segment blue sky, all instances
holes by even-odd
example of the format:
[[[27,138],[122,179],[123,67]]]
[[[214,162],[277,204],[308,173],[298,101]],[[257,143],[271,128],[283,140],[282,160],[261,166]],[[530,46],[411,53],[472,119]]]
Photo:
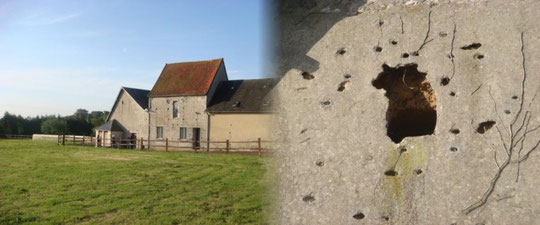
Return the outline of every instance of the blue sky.
[[[0,97],[0,114],[5,111],[26,116],[51,114],[70,115],[79,107],[90,111],[110,109],[121,86],[150,89],[166,63],[224,58],[229,79],[252,79],[272,76],[266,57],[268,39],[271,35],[266,19],[269,18],[264,0],[193,0],[171,1],[99,0],[88,1],[66,0],[0,0]]]

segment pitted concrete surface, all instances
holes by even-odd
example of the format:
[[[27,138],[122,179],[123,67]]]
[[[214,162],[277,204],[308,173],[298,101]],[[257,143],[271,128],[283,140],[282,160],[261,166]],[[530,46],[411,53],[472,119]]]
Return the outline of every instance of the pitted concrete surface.
[[[540,150],[533,151],[526,160],[516,164],[540,139],[540,129],[532,130],[540,124],[540,97],[535,97],[540,87],[540,13],[540,2],[535,0],[511,1],[500,0],[478,1],[291,1],[280,9],[280,71],[282,78],[275,91],[278,101],[280,142],[276,159],[276,170],[279,178],[276,223],[283,224],[540,224]],[[395,144],[387,134],[387,111],[390,105],[385,90],[375,88],[371,83],[383,70],[383,63],[393,68],[415,63],[419,72],[426,73],[425,79],[434,91],[436,124],[433,134],[407,137]],[[523,76],[521,31],[523,34],[523,49],[526,75],[523,106],[512,131],[515,144],[525,129],[530,130],[525,137],[521,154],[517,145],[509,164],[504,169],[486,203],[468,214],[464,210],[481,199],[507,157],[501,138],[509,145],[509,126],[517,115],[522,101],[521,85]],[[402,77],[404,87],[415,88],[405,73]],[[519,165],[519,179],[516,183]]]

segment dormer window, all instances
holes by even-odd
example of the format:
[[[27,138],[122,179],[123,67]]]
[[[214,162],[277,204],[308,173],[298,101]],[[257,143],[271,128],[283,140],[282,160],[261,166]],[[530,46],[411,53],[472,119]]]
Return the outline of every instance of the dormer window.
[[[178,116],[178,101],[173,101],[172,106],[173,110],[172,111],[172,116],[173,118],[177,118]]]

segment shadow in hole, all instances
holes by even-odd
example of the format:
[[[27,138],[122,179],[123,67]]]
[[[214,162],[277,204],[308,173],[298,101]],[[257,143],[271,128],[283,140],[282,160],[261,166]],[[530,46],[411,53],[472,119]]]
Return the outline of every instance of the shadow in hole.
[[[417,70],[418,64],[410,63],[412,64],[400,65],[393,67],[383,64],[383,72],[379,73],[376,79],[372,81],[372,85],[378,89],[383,89],[386,91],[385,95],[389,100],[388,110],[386,114],[387,124],[387,134],[393,142],[398,143],[408,136],[419,136],[433,134],[436,124],[435,95],[429,83],[425,78],[427,74]]]

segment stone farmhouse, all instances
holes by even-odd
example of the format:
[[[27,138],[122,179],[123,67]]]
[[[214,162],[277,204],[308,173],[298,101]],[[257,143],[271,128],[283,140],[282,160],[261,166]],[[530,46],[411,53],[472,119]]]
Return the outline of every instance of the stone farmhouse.
[[[277,81],[270,79],[242,80],[228,80],[223,58],[214,60],[166,64],[151,91],[125,87],[121,88],[105,124],[96,128],[96,137],[100,138],[99,145],[110,146],[112,139],[144,139],[143,146],[137,141],[137,148],[143,147],[148,148],[161,146],[165,139],[171,142],[170,146],[189,147],[196,149],[204,149],[223,146],[225,140],[236,142],[256,141],[260,138],[267,141],[272,139],[270,131],[272,124],[273,116],[269,94]],[[148,139],[153,140],[148,144]]]

